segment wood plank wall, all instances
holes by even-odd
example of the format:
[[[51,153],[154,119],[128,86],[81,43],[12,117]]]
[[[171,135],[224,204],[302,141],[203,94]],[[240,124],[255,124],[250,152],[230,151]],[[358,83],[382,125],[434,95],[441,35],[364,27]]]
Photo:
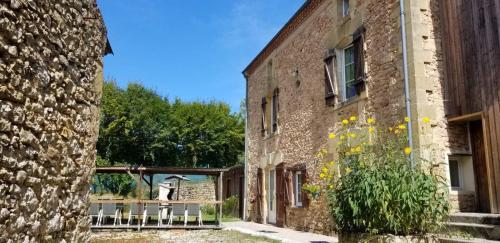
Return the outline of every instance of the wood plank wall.
[[[441,17],[443,38],[442,43],[444,52],[445,84],[444,82],[446,112],[449,117],[465,115],[482,111],[485,134],[486,158],[490,167],[490,179],[495,203],[497,207],[492,208],[492,211],[500,211],[500,30],[499,26],[500,10],[500,0],[440,0]]]

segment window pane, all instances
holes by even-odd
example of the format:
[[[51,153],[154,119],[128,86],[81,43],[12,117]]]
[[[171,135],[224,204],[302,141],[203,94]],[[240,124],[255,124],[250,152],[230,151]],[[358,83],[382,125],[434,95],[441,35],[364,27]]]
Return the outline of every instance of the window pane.
[[[354,62],[354,48],[352,47],[348,47],[350,48],[345,49],[345,63],[346,65],[350,64]]]
[[[351,85],[353,84],[346,86],[346,99],[352,98],[353,97],[357,95],[357,93],[355,85]]]
[[[302,178],[301,174],[296,174],[297,182],[297,202],[301,203],[302,201],[302,190],[301,192],[302,184]]]
[[[343,0],[343,16],[348,16],[349,14],[349,0]]]
[[[459,164],[457,160],[449,160],[450,181],[451,187],[458,188],[460,187],[460,183]]]

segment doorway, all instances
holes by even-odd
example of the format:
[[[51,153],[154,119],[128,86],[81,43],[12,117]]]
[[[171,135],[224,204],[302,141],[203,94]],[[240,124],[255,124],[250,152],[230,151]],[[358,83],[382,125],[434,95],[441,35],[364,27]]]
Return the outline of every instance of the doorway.
[[[268,172],[267,189],[267,205],[268,217],[267,222],[271,224],[276,224],[276,184],[275,182],[276,174],[275,170],[271,170]]]
[[[486,152],[484,144],[484,136],[482,123],[481,119],[477,121],[471,121],[469,126],[471,145],[472,155],[476,192],[477,211],[483,213],[491,213],[490,202],[488,186],[488,179],[486,159]]]

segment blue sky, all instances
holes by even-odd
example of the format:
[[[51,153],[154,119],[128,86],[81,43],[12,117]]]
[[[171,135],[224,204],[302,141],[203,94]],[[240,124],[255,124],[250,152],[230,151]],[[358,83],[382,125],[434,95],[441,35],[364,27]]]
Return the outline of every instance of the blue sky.
[[[97,0],[104,17],[108,31],[108,36],[115,54],[105,57],[105,79],[113,78],[124,88],[128,82],[138,82],[171,99],[178,97],[186,101],[203,100],[219,100],[230,104],[233,111],[238,111],[240,102],[245,97],[245,83],[241,72],[302,4],[305,0],[184,0],[180,1],[164,0]]]

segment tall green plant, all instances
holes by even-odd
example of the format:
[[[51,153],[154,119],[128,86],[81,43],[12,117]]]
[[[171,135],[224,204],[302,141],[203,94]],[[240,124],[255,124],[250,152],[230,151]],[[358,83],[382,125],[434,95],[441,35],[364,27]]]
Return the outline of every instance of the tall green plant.
[[[330,142],[336,143],[338,161],[325,162],[320,175],[321,180],[307,184],[308,189],[314,186],[323,188],[326,193],[331,213],[339,230],[343,232],[354,232],[380,234],[387,233],[399,235],[420,234],[436,231],[448,215],[449,205],[447,198],[447,188],[444,180],[432,171],[437,164],[420,158],[417,167],[412,167],[409,155],[412,151],[406,144],[407,140],[405,123],[389,128],[376,128],[374,119],[369,118],[366,123],[359,122],[355,116],[342,121],[336,133],[329,134]],[[323,150],[318,153],[318,159],[324,159],[328,151]],[[425,117],[424,123],[430,121]]]

